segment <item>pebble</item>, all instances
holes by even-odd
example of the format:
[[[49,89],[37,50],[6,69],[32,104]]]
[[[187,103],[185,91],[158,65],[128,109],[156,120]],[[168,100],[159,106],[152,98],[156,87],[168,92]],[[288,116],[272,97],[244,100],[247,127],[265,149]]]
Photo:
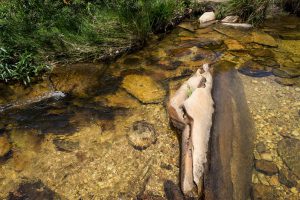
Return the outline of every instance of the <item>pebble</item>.
[[[260,181],[263,185],[269,185],[269,183],[265,176],[263,174],[259,173],[258,172],[258,177]]]
[[[279,186],[280,184],[278,178],[278,176],[272,176],[270,179],[269,183],[271,184],[269,185],[275,186]]]
[[[269,153],[263,153],[260,155],[263,160],[269,161],[273,161],[272,155]]]
[[[297,188],[295,187],[293,187],[293,189],[292,187],[290,191],[295,194],[299,193],[298,192]]]

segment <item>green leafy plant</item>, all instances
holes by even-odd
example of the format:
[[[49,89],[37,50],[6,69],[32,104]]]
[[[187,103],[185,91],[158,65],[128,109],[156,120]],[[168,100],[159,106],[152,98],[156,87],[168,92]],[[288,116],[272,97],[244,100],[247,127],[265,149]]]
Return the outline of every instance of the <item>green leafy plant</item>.
[[[31,81],[31,77],[37,76],[40,73],[47,68],[47,66],[42,64],[38,65],[35,62],[33,57],[30,53],[26,52],[23,53],[18,55],[14,55],[9,51],[3,48],[0,48],[0,80],[2,80],[6,82],[11,81],[21,81],[25,85],[29,84]]]

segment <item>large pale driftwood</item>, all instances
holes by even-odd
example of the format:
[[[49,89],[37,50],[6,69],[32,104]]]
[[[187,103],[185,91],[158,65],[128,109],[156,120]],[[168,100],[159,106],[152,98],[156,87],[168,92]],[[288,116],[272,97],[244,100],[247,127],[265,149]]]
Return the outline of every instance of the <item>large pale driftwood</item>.
[[[209,135],[212,123],[213,106],[213,102],[211,94],[212,84],[212,77],[210,73],[208,64],[203,65],[203,70],[198,69],[194,76],[193,76],[184,83],[170,100],[168,108],[171,119],[175,126],[183,130],[182,137],[181,186],[183,193],[188,194],[197,186],[198,190],[200,194],[202,187],[202,180],[204,169],[204,165],[207,160],[206,156],[208,145]]]
[[[206,163],[207,159],[206,157],[208,146],[209,135],[212,124],[212,115],[214,110],[213,106],[213,102],[211,94],[212,82],[212,77],[208,69],[201,75],[206,79],[205,85],[202,87],[196,89],[192,94],[184,103],[184,107],[186,112],[190,119],[190,125],[192,129],[191,132],[192,147],[193,161],[193,179],[197,186],[199,191],[201,187],[202,176],[204,171],[204,163]]]

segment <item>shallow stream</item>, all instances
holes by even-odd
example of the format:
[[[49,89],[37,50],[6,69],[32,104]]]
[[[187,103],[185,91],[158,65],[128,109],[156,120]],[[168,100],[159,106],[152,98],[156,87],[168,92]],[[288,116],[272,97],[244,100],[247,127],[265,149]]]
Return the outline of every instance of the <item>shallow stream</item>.
[[[206,28],[194,30],[193,22],[184,22],[177,28],[162,39],[153,38],[148,46],[137,52],[123,57],[111,64],[75,64],[55,67],[51,72],[44,75],[43,80],[25,88],[20,85],[8,86],[0,82],[0,199],[21,199],[27,197],[40,199],[166,199],[165,188],[167,180],[179,185],[180,149],[179,132],[170,125],[166,107],[169,98],[189,76],[205,63],[210,63],[220,69],[237,69],[242,88],[255,126],[254,143],[255,148],[251,150],[255,159],[252,174],[252,199],[300,199],[300,180],[300,19],[293,17],[282,17],[279,19],[267,20],[264,26],[258,29],[235,29],[216,24]]]

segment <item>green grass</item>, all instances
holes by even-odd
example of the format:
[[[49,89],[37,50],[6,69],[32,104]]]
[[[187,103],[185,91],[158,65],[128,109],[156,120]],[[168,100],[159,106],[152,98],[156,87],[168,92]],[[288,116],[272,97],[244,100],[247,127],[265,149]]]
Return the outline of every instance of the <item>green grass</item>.
[[[258,24],[262,22],[265,18],[267,9],[269,5],[269,3],[273,0],[229,0],[229,1],[221,5],[218,9],[217,14],[217,18],[222,18],[228,15],[237,15],[244,21],[253,24]]]
[[[30,81],[31,77],[39,75],[43,71],[42,68],[54,62],[66,62],[93,61],[99,59],[102,55],[110,53],[121,48],[129,46],[137,41],[145,41],[150,32],[154,32],[167,25],[174,16],[183,11],[184,6],[182,0],[78,0],[71,0],[70,4],[66,4],[61,0],[2,0],[0,6],[0,44],[1,52],[0,75],[0,81],[12,82],[16,81],[20,81],[27,85]]]

